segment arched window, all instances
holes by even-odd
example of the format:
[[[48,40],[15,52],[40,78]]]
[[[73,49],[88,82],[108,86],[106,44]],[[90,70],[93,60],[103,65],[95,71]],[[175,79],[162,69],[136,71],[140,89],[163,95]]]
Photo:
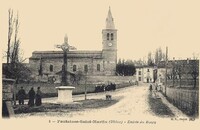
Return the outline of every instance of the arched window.
[[[109,40],[110,35],[111,34],[107,33],[107,40]]]
[[[84,72],[86,72],[87,74],[88,70],[88,65],[84,65]]]
[[[50,65],[49,69],[51,73],[52,71],[53,73],[53,65]]]
[[[73,71],[74,73],[77,69],[77,66],[75,65],[73,65]]]
[[[97,64],[97,71],[100,71],[100,64]]]
[[[114,40],[114,36],[112,32],[111,35],[111,40]]]

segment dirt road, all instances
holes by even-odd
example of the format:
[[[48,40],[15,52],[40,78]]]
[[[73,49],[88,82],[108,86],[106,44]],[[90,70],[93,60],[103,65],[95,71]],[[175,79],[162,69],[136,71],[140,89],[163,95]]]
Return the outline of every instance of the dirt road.
[[[56,112],[51,114],[53,115],[57,115],[61,117],[70,117],[70,119],[113,119],[119,120],[122,119],[128,119],[133,120],[138,119],[136,120],[152,119],[161,118],[154,114],[150,108],[148,101],[149,90],[147,85],[142,85],[144,86],[133,86],[120,89],[113,91],[98,93],[89,94],[87,95],[87,99],[105,99],[105,94],[110,94],[112,97],[112,99],[120,100],[115,104],[106,108],[91,109],[87,109],[79,111],[63,112]],[[82,95],[76,95],[72,97],[74,101],[84,100],[86,96]],[[26,114],[22,116],[44,116],[45,114],[46,113],[41,113],[36,113]],[[49,103],[56,102],[56,98],[48,98],[43,100],[44,103]],[[178,109],[174,107],[172,111],[176,117],[177,115],[175,114],[182,114],[184,117],[185,115],[181,113]],[[165,104],[166,103],[168,101],[164,100]],[[170,109],[172,108],[171,106]]]

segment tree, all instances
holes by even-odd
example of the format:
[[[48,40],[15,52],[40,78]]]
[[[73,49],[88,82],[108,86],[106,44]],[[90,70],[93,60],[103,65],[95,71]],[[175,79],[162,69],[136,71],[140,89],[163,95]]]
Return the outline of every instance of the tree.
[[[166,61],[166,54],[164,53],[162,53],[162,60],[165,61]]]
[[[121,63],[121,58],[117,64],[116,69],[117,74],[120,75],[125,76],[129,76],[134,75],[136,71],[135,68],[134,62],[131,60],[126,60],[125,62],[124,58]]]
[[[77,71],[73,77],[72,79],[71,77],[72,84],[76,84],[79,85],[81,80],[82,80],[86,81],[84,83],[85,89],[85,93],[84,91],[85,95],[85,101],[87,98],[87,73],[83,73],[82,71]]]
[[[159,46],[158,51],[158,62],[162,61],[163,59],[163,53],[161,48]]]
[[[179,85],[181,88],[181,82],[183,73],[184,63],[180,61],[179,62],[175,64],[174,71],[175,71],[174,74],[178,75],[179,81]]]
[[[177,73],[176,75],[176,71],[175,64],[176,66],[176,61],[173,61],[172,64],[172,76],[173,88],[175,84],[175,80]]]
[[[190,65],[189,69],[190,67],[190,73],[193,79],[194,83],[193,86],[194,84],[193,88],[196,88],[196,85],[197,79],[199,75],[199,60],[195,59],[195,60],[188,61],[191,63],[189,63]]]
[[[153,66],[154,65],[153,61],[152,54],[150,51],[148,54],[147,64],[150,66]]]
[[[158,49],[156,49],[155,54],[155,64],[158,64],[158,58],[159,60],[158,55],[159,57],[158,53]]]
[[[157,48],[155,52],[155,57],[154,55],[155,59],[155,64],[157,65],[160,61],[165,60],[165,53],[163,53],[161,48],[159,48],[161,47]]]
[[[81,81],[81,80],[85,80],[86,79],[86,75],[83,75],[85,74],[81,71],[77,71],[73,77],[71,79],[72,84],[76,84],[79,85]]]
[[[144,61],[142,59],[141,61],[141,57],[139,60],[134,60],[134,62],[133,62],[135,66],[140,66],[144,65]]]
[[[123,69],[123,64],[121,60],[120,58],[116,66],[116,73],[119,75],[123,75],[122,71]]]
[[[3,67],[3,73],[7,78],[11,78],[16,80],[16,84],[17,83],[20,81],[29,80],[30,78],[30,73],[31,73],[27,66],[23,63],[26,60],[24,59],[23,59],[22,55],[20,52],[20,40],[18,37],[19,25],[19,21],[18,14],[13,20],[13,10],[9,9],[9,17],[8,37],[8,43],[7,58],[7,62],[6,66]],[[14,29],[14,40],[12,43],[12,35]]]
[[[7,65],[10,61],[10,52],[11,40],[13,32],[13,27],[14,23],[13,16],[13,11],[14,10],[10,9],[8,11],[8,42],[7,46],[8,44],[7,53]]]
[[[119,58],[118,63],[118,64],[122,64],[121,58]]]

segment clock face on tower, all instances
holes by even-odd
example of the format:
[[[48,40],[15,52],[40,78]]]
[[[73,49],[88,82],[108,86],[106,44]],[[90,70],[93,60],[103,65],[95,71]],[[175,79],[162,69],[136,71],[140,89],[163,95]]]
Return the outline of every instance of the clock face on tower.
[[[112,44],[113,43],[108,43],[108,47],[109,45],[111,48]]]

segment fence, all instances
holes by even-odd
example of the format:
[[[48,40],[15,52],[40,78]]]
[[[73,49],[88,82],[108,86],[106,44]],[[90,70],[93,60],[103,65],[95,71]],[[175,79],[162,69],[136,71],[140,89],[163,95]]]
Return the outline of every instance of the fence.
[[[171,88],[167,87],[166,90],[166,95],[168,100],[175,106],[184,112],[188,115],[193,116],[198,116],[199,112],[199,90],[187,90],[175,88]]]
[[[194,87],[194,80],[192,79],[182,79],[181,82],[181,87]],[[167,85],[169,86],[173,86],[173,80],[169,79],[171,80],[168,79],[167,81]],[[174,86],[180,86],[180,81],[176,79],[175,81],[174,79]],[[200,86],[199,85],[199,79],[197,79],[196,82],[196,87]]]

